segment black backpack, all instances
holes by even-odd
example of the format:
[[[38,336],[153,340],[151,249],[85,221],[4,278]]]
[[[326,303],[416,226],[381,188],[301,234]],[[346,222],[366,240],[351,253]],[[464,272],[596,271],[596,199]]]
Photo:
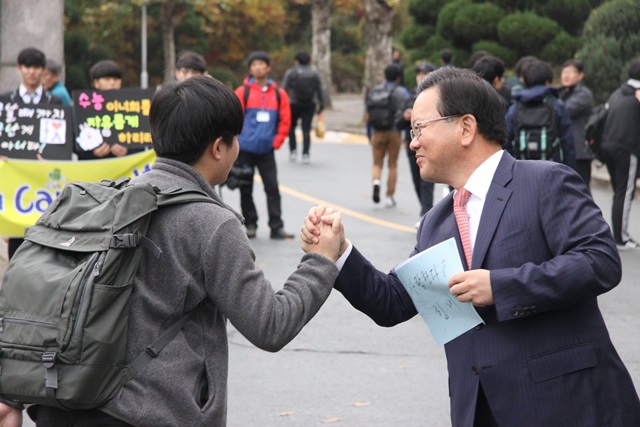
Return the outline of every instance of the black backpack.
[[[297,67],[291,74],[287,83],[287,90],[292,91],[292,96],[296,102],[303,103],[309,103],[313,102],[316,89],[317,76],[315,71],[308,67]]]
[[[513,129],[514,139],[512,143],[514,158],[525,160],[551,160],[559,153],[561,161],[563,155],[560,144],[558,119],[555,108],[555,97],[547,96],[540,100],[532,101],[525,103],[517,101]]]
[[[172,340],[191,316],[191,312],[174,322],[129,364],[125,363],[129,301],[137,268],[144,249],[159,258],[163,252],[146,235],[153,213],[162,206],[195,202],[218,203],[202,191],[177,188],[161,191],[147,183],[128,184],[128,178],[117,182],[107,181],[100,183],[72,183],[65,186],[61,194],[26,233],[25,240],[11,259],[0,290],[0,394],[13,401],[78,410],[94,408],[104,404]]]
[[[604,130],[609,109],[608,103],[606,103],[593,107],[592,112],[585,125],[585,137],[587,146],[593,153],[597,159],[602,161],[602,152],[601,148]]]
[[[395,111],[392,100],[393,93],[397,87],[397,85],[392,85],[385,84],[374,87],[370,90],[367,96],[366,101],[367,110],[369,119],[368,122],[374,130],[391,130],[395,123]]]

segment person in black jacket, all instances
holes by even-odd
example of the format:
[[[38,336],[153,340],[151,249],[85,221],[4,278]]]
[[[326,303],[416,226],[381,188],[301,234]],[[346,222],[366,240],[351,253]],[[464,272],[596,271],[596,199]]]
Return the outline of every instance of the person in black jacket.
[[[19,52],[17,60],[18,66],[18,70],[21,75],[21,82],[18,88],[10,92],[0,95],[0,102],[5,103],[9,102],[14,103],[20,103],[30,105],[56,105],[63,106],[62,99],[57,96],[51,94],[41,83],[41,78],[46,66],[46,57],[43,52],[35,48],[26,48]],[[8,258],[10,259],[23,241],[23,238],[10,238],[8,242]]]
[[[584,72],[584,67],[581,61],[575,59],[571,59],[562,64],[561,79],[562,87],[559,92],[559,97],[564,103],[572,123],[574,142],[576,154],[576,170],[582,177],[588,186],[591,178],[591,164],[594,156],[585,143],[585,126],[593,108],[593,97],[591,91],[583,84]]]
[[[416,193],[421,206],[420,218],[430,210],[433,204],[434,183],[423,180],[420,176],[419,168],[416,162],[415,152],[410,148],[411,138],[409,131],[411,127],[411,112],[416,98],[418,94],[418,85],[428,74],[437,68],[430,62],[422,62],[415,68],[416,78],[416,86],[411,90],[407,99],[406,99],[402,109],[402,115],[398,121],[397,127],[404,131],[404,137],[406,150],[413,182]],[[416,226],[420,225],[418,220]]]
[[[639,249],[640,244],[628,235],[628,226],[630,218],[630,210],[636,188],[636,180],[638,169],[638,158],[640,154],[640,57],[631,63],[628,73],[629,79],[620,86],[608,99],[609,110],[603,133],[602,155],[610,176],[613,189],[612,222],[613,235],[620,250]]]

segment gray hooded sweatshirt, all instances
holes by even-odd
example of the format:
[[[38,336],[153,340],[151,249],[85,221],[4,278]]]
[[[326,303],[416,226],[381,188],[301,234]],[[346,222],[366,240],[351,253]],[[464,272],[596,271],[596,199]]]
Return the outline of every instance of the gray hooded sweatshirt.
[[[276,293],[255,262],[255,255],[243,228],[241,216],[224,204],[214,190],[195,169],[181,162],[158,158],[151,171],[133,180],[137,182],[149,182],[163,190],[174,186],[203,189],[218,204],[196,203],[164,207],[153,215],[148,235],[164,252],[160,259],[144,253],[136,278],[131,299],[127,361],[131,361],[165,329],[192,309],[194,314],[180,333],[101,410],[128,423],[140,426],[198,426],[217,427],[226,425],[228,358],[227,318],[253,345],[274,353],[291,341],[317,312],[331,292],[338,270],[331,260],[316,254],[304,254],[298,267],[287,280],[282,289]]]

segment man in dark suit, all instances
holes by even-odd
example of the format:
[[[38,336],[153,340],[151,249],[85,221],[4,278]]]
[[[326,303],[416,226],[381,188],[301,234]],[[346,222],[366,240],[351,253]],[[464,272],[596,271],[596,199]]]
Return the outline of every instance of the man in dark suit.
[[[432,208],[423,219],[412,255],[453,237],[461,248],[468,247],[468,254],[459,249],[466,271],[452,275],[448,285],[459,301],[470,301],[485,322],[444,345],[448,362],[452,425],[456,427],[487,426],[640,426],[640,402],[631,379],[612,343],[597,304],[597,296],[614,288],[621,279],[621,264],[611,232],[581,177],[565,165],[553,162],[516,160],[502,149],[507,139],[504,108],[495,89],[472,71],[447,67],[433,72],[421,83],[412,114],[412,143],[423,180],[448,184],[457,190]],[[341,271],[334,286],[356,307],[382,326],[392,326],[416,316],[416,307],[395,273],[380,272],[343,236],[338,264]],[[301,236],[305,243],[317,241],[317,225],[328,210],[314,207],[307,218]],[[455,210],[466,209],[468,245],[464,245],[454,212],[454,199],[467,192],[472,195]]]

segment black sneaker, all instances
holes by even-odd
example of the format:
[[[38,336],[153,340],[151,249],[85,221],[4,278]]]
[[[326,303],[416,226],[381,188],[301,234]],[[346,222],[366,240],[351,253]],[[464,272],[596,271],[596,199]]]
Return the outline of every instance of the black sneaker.
[[[374,181],[373,188],[373,202],[377,204],[378,203],[380,202],[380,187],[379,183],[375,182]]]
[[[271,239],[280,240],[286,240],[293,239],[294,235],[286,233],[283,228],[279,228],[281,229],[272,230],[271,233],[270,237]]]
[[[246,233],[248,238],[255,238],[256,236],[257,227],[254,225],[246,225]]]

